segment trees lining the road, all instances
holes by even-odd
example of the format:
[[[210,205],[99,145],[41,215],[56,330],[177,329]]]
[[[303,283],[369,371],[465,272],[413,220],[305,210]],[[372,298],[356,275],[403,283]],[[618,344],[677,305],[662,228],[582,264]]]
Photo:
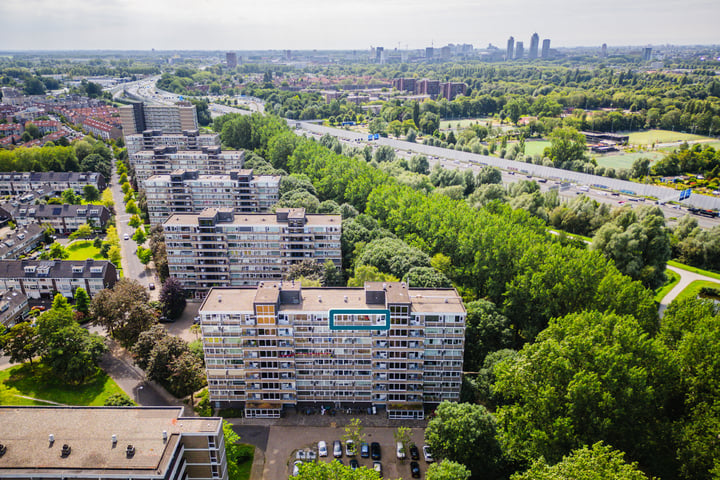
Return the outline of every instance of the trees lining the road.
[[[93,297],[90,307],[90,317],[93,324],[105,328],[109,336],[116,338],[125,348],[134,345],[141,333],[150,328],[157,320],[156,313],[149,303],[149,296],[145,287],[135,280],[124,278],[118,281],[112,289],[103,289]]]

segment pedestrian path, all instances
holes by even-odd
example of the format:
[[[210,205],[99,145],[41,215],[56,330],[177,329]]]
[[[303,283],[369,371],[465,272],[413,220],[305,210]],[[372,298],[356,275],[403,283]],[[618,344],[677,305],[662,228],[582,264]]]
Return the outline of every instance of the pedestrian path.
[[[695,281],[708,281],[718,283],[720,286],[720,282],[717,279],[700,274],[692,272],[668,265],[667,269],[672,271],[680,275],[680,280],[670,292],[660,301],[659,312],[661,319],[666,309],[675,298],[688,286]]]

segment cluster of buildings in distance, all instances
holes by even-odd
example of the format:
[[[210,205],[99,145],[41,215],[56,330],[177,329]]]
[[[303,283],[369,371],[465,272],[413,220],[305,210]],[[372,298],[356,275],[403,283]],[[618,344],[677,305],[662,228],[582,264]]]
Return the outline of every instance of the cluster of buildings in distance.
[[[508,60],[518,60],[526,58],[532,60],[539,58],[544,59],[550,58],[550,39],[543,39],[541,51],[539,48],[539,44],[540,38],[538,33],[534,33],[531,37],[529,49],[525,57],[524,44],[522,41],[515,41],[514,37],[510,37],[507,42],[506,54],[505,59]]]

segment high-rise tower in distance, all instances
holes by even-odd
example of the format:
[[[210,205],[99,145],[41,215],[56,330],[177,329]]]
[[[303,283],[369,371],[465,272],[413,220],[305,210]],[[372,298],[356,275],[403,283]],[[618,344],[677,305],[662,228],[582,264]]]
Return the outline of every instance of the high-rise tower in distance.
[[[544,39],[542,44],[541,57],[542,59],[546,59],[549,58],[550,52],[549,54],[551,40],[549,39]]]
[[[514,57],[514,37],[511,36],[507,41],[506,60],[512,60]]]
[[[529,59],[535,59],[538,57],[539,37],[538,33],[534,33],[531,38],[530,46],[529,51]]]

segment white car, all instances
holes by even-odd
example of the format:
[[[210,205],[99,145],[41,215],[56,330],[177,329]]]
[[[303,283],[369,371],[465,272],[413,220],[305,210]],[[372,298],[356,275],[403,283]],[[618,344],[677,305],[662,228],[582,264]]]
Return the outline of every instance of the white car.
[[[294,462],[293,467],[293,471],[292,475],[295,476],[299,475],[299,466],[302,465],[303,462],[299,460],[298,460]]]
[[[306,459],[306,452],[303,450],[298,450],[296,453],[296,459],[301,461]]]
[[[397,442],[396,445],[396,455],[398,459],[404,459],[406,456],[404,447],[402,442]]]
[[[432,453],[429,446],[428,445],[424,445],[422,449],[423,449],[423,453],[425,461],[429,463],[433,462],[434,460],[432,456]]]
[[[311,462],[309,461],[314,461],[317,459],[317,455],[315,451],[311,449],[310,449],[306,451],[306,461]]]
[[[353,441],[351,440],[347,440],[346,443],[346,456],[350,457],[356,455],[356,448]]]
[[[130,238],[129,234],[125,233],[127,234],[124,234],[124,240],[129,240]]]
[[[320,457],[327,457],[328,455],[327,445],[325,441],[319,441],[318,444],[318,452]]]

